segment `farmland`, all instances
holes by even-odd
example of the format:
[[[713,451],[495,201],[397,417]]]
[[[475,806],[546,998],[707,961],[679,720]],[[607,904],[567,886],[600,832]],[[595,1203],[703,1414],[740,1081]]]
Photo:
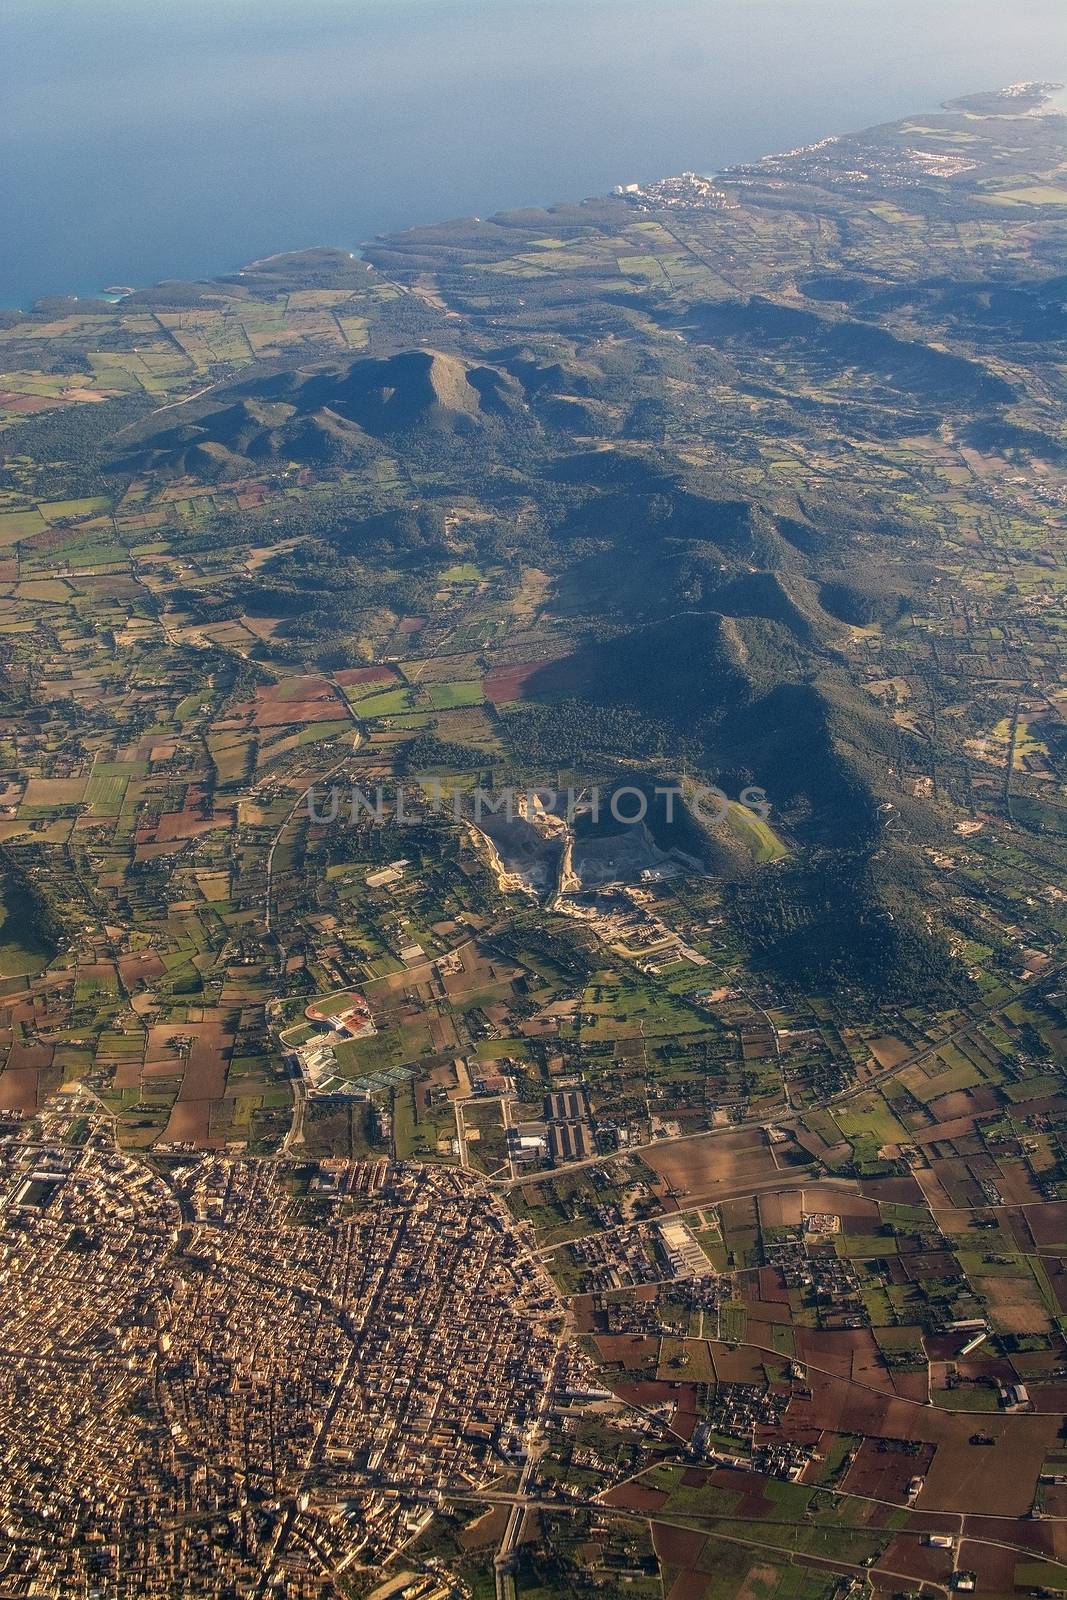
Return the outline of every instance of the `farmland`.
[[[87,1577],[113,1558],[154,1593],[225,1561],[242,1591],[369,1596],[382,1573],[471,1594],[572,1595],[585,1583],[654,1600],[832,1600],[949,1593],[970,1572],[980,1596],[1062,1590],[1067,1557],[1067,1065],[1064,600],[1063,121],[992,99],[739,168],[700,189],[687,177],[576,205],[413,229],[365,249],[274,256],[216,284],[163,284],[109,304],[62,302],[4,319],[0,336],[0,1110],[13,1306],[31,1279],[62,1330],[59,1362],[39,1364],[29,1321],[9,1343],[15,1411],[76,1362],[105,1364],[123,1445],[144,1469],[97,1540],[89,1475],[68,1492]],[[18,1593],[59,1592],[62,1553],[13,1468],[0,1541]],[[79,1345],[83,1281],[119,1297]],[[166,1292],[147,1308],[123,1275],[142,1255]],[[63,1444],[47,1460],[68,1487],[87,1459]],[[166,1510],[158,1545],[142,1537],[149,1491]],[[521,1312],[497,1291],[521,1276]]]

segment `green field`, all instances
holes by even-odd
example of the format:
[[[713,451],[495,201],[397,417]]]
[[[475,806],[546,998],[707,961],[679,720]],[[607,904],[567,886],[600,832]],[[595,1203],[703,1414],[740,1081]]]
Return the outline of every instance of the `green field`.
[[[83,799],[94,816],[117,816],[122,808],[122,804],[132,773],[129,767],[97,762],[93,769]]]
[[[411,689],[403,687],[369,695],[358,699],[355,708],[359,717],[369,719],[400,714],[413,708],[413,698]]]
[[[788,850],[768,823],[746,807],[737,802],[731,802],[727,812],[726,821],[729,829],[742,843],[758,864],[766,864],[782,859],[788,854]]]
[[[444,710],[481,704],[485,698],[481,681],[474,681],[434,684],[426,686],[422,691],[434,709]]]

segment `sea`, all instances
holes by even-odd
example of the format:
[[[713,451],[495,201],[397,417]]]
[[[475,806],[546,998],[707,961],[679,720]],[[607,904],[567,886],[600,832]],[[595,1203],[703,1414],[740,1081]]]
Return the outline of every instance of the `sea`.
[[[1023,80],[1067,78],[1067,5],[1057,0],[795,0],[3,0],[0,4],[0,307],[27,306],[40,297],[226,273],[273,251],[326,243],[354,250],[374,235],[445,218],[571,200],[687,169],[704,172],[936,106],[949,97]]]

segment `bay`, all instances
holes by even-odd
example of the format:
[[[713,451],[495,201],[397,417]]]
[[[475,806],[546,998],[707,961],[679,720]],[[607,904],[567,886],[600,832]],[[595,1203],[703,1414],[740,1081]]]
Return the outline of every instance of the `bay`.
[[[1067,9],[1057,0],[828,0],[377,0],[4,0],[0,17],[0,306],[27,305],[39,296],[225,272],[272,251],[322,243],[354,249],[373,234],[448,217],[580,197],[687,168],[705,171],[938,104],[943,98],[1025,79],[1067,76]]]

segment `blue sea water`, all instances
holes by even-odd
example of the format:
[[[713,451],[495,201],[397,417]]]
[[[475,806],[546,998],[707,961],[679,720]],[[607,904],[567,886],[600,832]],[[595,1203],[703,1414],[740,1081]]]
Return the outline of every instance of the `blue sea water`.
[[[604,192],[616,183],[692,168],[703,171],[936,105],[944,98],[1022,79],[1067,77],[1067,6],[1056,0],[792,0],[1,0],[0,22],[0,306],[26,305],[38,296],[227,271],[274,250],[325,242],[353,249],[370,236],[425,221]]]

